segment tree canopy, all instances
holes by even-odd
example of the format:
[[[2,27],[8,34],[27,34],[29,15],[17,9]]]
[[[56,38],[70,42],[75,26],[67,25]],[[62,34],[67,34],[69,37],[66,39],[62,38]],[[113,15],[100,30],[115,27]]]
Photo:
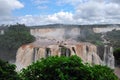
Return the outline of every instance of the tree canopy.
[[[33,42],[35,39],[30,33],[30,29],[24,25],[18,24],[14,25],[10,25],[10,27],[9,27],[5,30],[5,34],[0,36],[0,46],[1,48],[10,49],[16,49],[22,45],[25,44]]]
[[[114,30],[110,32],[107,32],[106,36],[106,40],[107,38],[109,40],[111,45],[115,48],[119,48],[120,46],[120,30]]]
[[[16,66],[12,64],[10,64],[7,62],[0,60],[0,80],[20,80],[20,78],[15,70]]]
[[[49,57],[45,59],[42,59],[36,62],[29,66],[25,69],[23,69],[21,73],[20,74],[20,75],[22,79],[23,80],[118,80],[118,79],[111,69],[105,66],[96,65],[92,66],[91,66],[88,64],[86,64],[82,63],[82,61],[79,57],[75,56],[68,57],[62,56],[60,57],[56,56],[54,57]]]
[[[116,48],[113,53],[114,57],[115,57],[115,61],[117,66],[120,66],[120,47],[118,48]]]

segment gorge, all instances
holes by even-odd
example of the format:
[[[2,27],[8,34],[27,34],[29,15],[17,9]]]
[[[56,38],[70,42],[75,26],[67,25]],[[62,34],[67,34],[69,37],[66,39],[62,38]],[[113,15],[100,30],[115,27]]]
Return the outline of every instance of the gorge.
[[[61,55],[67,56],[76,55],[80,57],[85,63],[87,62],[91,64],[95,64],[106,65],[111,68],[114,69],[115,65],[114,65],[115,63],[113,62],[115,62],[113,54],[113,48],[108,43],[104,36],[104,35],[106,32],[114,30],[114,29],[119,30],[120,30],[120,27],[118,26],[107,26],[107,28],[105,24],[105,26],[98,27],[100,26],[85,26],[69,25],[46,25],[48,26],[31,27],[30,31],[33,36],[35,36],[36,40],[35,42],[26,45],[22,45],[18,50],[16,56],[16,60],[17,70],[19,70],[26,67],[27,66],[41,58],[45,58],[49,56],[63,56]],[[93,39],[94,39],[95,42],[99,41],[102,45],[103,43],[103,47],[102,49],[97,46],[99,45],[92,44]],[[99,36],[99,40],[98,38],[93,38],[91,40],[91,33],[93,37],[96,35],[98,35]],[[99,32],[99,35],[98,34]]]

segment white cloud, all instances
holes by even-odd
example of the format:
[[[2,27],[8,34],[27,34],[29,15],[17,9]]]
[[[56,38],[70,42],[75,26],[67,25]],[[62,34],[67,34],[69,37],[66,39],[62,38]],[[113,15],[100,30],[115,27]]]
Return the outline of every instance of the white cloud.
[[[43,25],[48,24],[61,23],[67,24],[72,23],[70,24],[74,23],[73,20],[74,22],[73,18],[73,14],[68,12],[64,12],[63,11],[50,15],[44,15],[38,16],[28,15],[20,17],[17,19],[19,23],[30,25]]]
[[[78,6],[76,6],[76,13],[74,14],[74,18],[80,20],[78,19],[82,19],[84,21],[83,24],[85,21],[89,21],[85,24],[92,23],[100,23],[98,24],[103,23],[113,23],[118,22],[119,24],[119,21],[117,21],[118,19],[116,19],[116,15],[119,19],[120,18],[120,7],[119,3],[108,2],[105,0],[89,0],[89,1],[82,4]]]
[[[89,0],[58,0],[57,3],[59,5],[69,4],[74,6],[78,6],[78,5],[83,3]]]
[[[73,14],[68,12],[64,12],[62,11],[57,13],[56,13],[52,15],[48,15],[48,21],[50,21],[54,23],[54,22],[59,23],[68,23],[69,21],[73,21]]]
[[[34,6],[35,5],[37,9],[43,10],[47,10],[48,8],[48,6],[49,0],[31,0],[32,2],[33,4],[34,2]]]
[[[45,10],[48,9],[48,6],[38,6],[37,8],[41,10]]]
[[[110,2],[119,3],[120,3],[120,0],[110,0]]]
[[[76,15],[75,13],[76,18],[84,18],[97,17],[103,16],[105,14],[103,8],[105,7],[103,5],[105,4],[91,1],[86,3],[79,5],[81,6],[77,6],[76,11]],[[93,6],[93,4],[94,4],[94,5]],[[100,6],[99,7],[99,5],[100,5]]]
[[[49,1],[47,0],[32,0],[32,2],[33,2],[37,5],[49,3]]]
[[[57,3],[58,4],[63,4],[61,5],[67,4],[72,5],[74,7],[75,11],[74,13],[69,12],[65,11],[66,12],[61,11],[50,15],[43,15],[37,16],[31,15],[27,15],[16,18],[13,18],[13,19],[9,21],[9,23],[20,22],[18,23],[23,23],[29,25],[39,25],[52,24],[56,23],[71,24],[93,24],[108,23],[112,24],[113,23],[119,23],[120,17],[120,0],[58,0]],[[2,8],[0,7],[0,11],[3,9],[5,10],[3,14],[5,15],[5,13],[11,13],[11,10],[22,8],[23,6],[18,0],[12,0],[11,4],[13,4],[14,1],[17,1],[18,3],[14,3],[16,4],[20,3],[19,4],[19,5],[10,6],[10,4],[8,9],[8,3],[3,3],[6,4],[7,4],[7,8],[3,6],[5,8]],[[42,5],[44,4],[48,4],[49,2],[49,0],[31,0],[34,1],[34,4],[35,2],[37,7],[38,5],[38,8],[43,9],[45,9],[49,7],[47,6]],[[7,1],[7,2],[10,0],[0,0],[4,2]],[[0,6],[1,6],[2,5],[0,1]],[[0,15],[2,14],[1,12]],[[6,19],[8,18],[7,16]]]
[[[106,8],[105,7],[106,13],[107,15],[111,16],[115,17],[113,16],[120,15],[120,5],[115,3],[110,3],[105,6]]]
[[[60,5],[69,4],[73,6],[75,10],[75,12],[72,17],[73,22],[76,24],[95,24],[99,23],[97,24],[104,23],[119,23],[120,15],[120,0],[59,0],[58,3]]]
[[[0,21],[2,22],[6,21],[6,23],[9,19],[10,23],[13,19],[11,18],[12,12],[13,10],[23,8],[25,6],[17,0],[0,0]]]
[[[0,15],[6,15],[10,14],[12,10],[17,9],[19,9],[25,6],[17,0],[0,0]]]

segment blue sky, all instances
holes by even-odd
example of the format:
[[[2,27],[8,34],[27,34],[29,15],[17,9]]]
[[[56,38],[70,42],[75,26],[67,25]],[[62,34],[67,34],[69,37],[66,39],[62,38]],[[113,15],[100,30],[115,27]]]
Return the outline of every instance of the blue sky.
[[[67,5],[65,4],[60,4],[57,2],[56,1],[58,0],[48,0],[50,1],[46,0],[47,1],[43,0],[35,0],[37,1],[36,2],[33,0],[19,0],[20,2],[24,4],[25,7],[21,9],[15,10],[13,11],[13,15],[16,16],[23,16],[27,14],[28,15],[44,15],[53,14],[61,11],[65,11],[74,13],[74,7],[72,5],[68,4]],[[40,2],[44,1],[46,2],[41,3],[37,2],[38,1],[42,1]]]
[[[38,25],[53,24],[57,23],[66,24],[113,24],[119,24],[120,18],[120,0],[0,0],[0,25],[3,24],[11,24],[20,23],[28,25]]]

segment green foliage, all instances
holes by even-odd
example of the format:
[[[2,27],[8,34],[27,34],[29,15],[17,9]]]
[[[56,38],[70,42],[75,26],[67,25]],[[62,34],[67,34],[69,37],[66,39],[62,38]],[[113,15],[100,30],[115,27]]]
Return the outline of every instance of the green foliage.
[[[115,58],[116,66],[119,65],[120,65],[120,30],[113,30],[112,32],[108,32],[106,36],[106,40],[107,38],[110,42],[110,45],[112,45],[114,49],[114,54]]]
[[[107,38],[109,40],[111,45],[115,48],[116,48],[120,47],[120,30],[113,30],[112,32],[108,32],[106,36],[106,40]]]
[[[91,66],[88,64],[83,64],[81,59],[79,57],[75,56],[68,57],[62,56],[60,57],[56,56],[54,57],[49,57],[45,59],[42,59],[34,63],[21,71],[20,75],[22,79],[23,80],[118,80],[118,79],[115,75],[111,69],[105,66],[95,65],[96,66]]]
[[[0,60],[0,80],[20,80],[20,78],[15,70],[16,66],[15,68],[15,65],[10,64],[7,62],[3,62],[5,61]]]
[[[96,65],[95,64],[92,68],[91,66],[92,74],[92,79],[89,80],[119,80],[113,72],[114,71],[106,66]]]
[[[99,46],[100,45],[104,45],[102,43],[101,34],[99,33],[92,32],[94,31],[92,29],[87,27],[88,28],[83,28],[83,31],[82,29],[80,35],[82,36],[78,37],[78,41],[89,42]]]
[[[103,46],[104,45],[102,41],[96,41],[98,40],[94,41],[94,40],[90,43],[92,43],[98,46]]]
[[[11,49],[16,49],[22,45],[22,44],[26,44],[34,41],[36,39],[32,36],[31,36],[29,28],[24,25],[16,24],[18,25],[12,25],[9,27],[8,28],[5,32],[5,34],[0,36],[0,48]]]
[[[116,65],[120,65],[120,48],[116,48],[113,53],[113,54],[115,58]]]

